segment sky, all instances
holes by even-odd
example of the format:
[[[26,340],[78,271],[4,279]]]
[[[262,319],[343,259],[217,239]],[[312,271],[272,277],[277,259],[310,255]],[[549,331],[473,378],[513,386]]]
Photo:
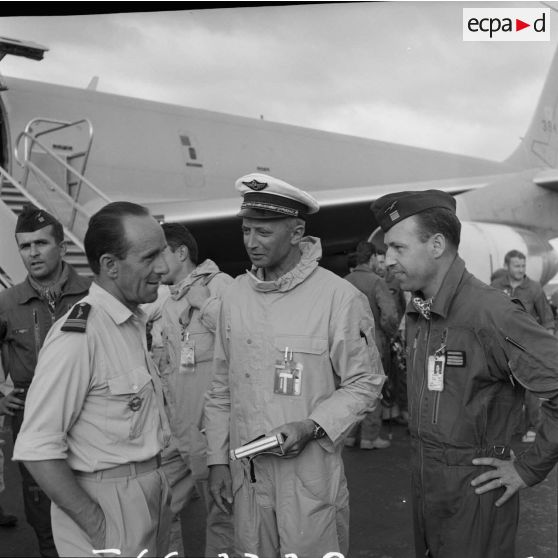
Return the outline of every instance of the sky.
[[[558,13],[551,12],[551,40],[547,42],[463,42],[462,37],[462,7],[547,7],[538,2],[385,2],[264,5],[257,3],[244,7],[211,8],[156,12],[152,2],[134,2],[134,7],[145,12],[0,17],[0,36],[37,42],[50,48],[41,62],[7,55],[0,63],[1,74],[85,88],[94,76],[99,76],[98,90],[318,129],[498,160],[506,158],[517,146],[530,121],[558,40]],[[114,3],[97,3],[97,7],[116,10]],[[50,3],[70,7],[81,3]],[[547,3],[558,10],[558,2]],[[188,8],[188,1],[178,5]]]

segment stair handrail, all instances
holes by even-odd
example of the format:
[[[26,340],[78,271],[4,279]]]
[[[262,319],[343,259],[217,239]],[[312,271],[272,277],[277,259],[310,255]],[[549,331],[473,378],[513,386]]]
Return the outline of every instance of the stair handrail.
[[[76,125],[83,123],[88,124],[89,136],[92,142],[93,134],[93,127],[91,122],[89,119],[85,118],[72,122],[49,118],[41,117],[35,117],[28,122],[26,126],[24,131],[25,131],[31,134],[31,129],[34,124],[41,122],[53,124],[57,124],[58,126],[44,130],[34,134],[34,137],[38,137],[45,134]]]
[[[0,165],[0,175],[9,182],[27,199],[35,206],[46,211],[50,209],[46,207],[38,200],[25,188],[16,180]],[[69,229],[63,225],[65,235],[77,246],[83,251],[84,247],[83,242]],[[89,217],[91,217],[80,206],[79,209]],[[47,179],[51,179],[47,177]]]
[[[94,132],[92,122],[87,118],[83,118],[79,120],[71,122],[51,118],[39,117],[35,117],[28,122],[25,128],[25,132],[31,134],[35,139],[42,135],[47,134],[84,123],[87,124],[88,132],[88,139],[85,151],[83,151],[84,156],[83,163],[79,172],[81,175],[85,172],[93,139]],[[49,128],[34,134],[32,132],[32,126],[38,123],[44,123],[56,125],[55,127]],[[81,190],[82,180],[78,178],[75,194],[75,199],[78,200]],[[26,154],[27,159],[30,159],[31,144]],[[27,176],[26,171],[24,181],[26,185]],[[75,219],[75,213],[72,216],[72,223]]]
[[[35,136],[24,130],[17,136],[15,151],[15,158],[20,167],[24,168],[32,162],[27,157],[22,163],[20,149],[21,140],[25,138],[30,141],[30,145],[29,149],[31,149],[31,145],[35,143],[49,155],[58,163],[82,182],[95,194],[107,203],[113,201],[109,198],[90,181],[60,157],[51,149],[38,140]],[[64,192],[58,185],[53,182],[57,190],[71,199],[74,199]],[[36,168],[36,165],[32,165]]]

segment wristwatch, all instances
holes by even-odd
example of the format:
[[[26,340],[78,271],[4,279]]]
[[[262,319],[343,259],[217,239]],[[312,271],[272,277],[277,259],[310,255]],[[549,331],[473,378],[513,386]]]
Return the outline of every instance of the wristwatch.
[[[316,422],[312,420],[313,424],[314,424],[313,433],[313,439],[320,439],[326,436],[326,433],[324,429]]]

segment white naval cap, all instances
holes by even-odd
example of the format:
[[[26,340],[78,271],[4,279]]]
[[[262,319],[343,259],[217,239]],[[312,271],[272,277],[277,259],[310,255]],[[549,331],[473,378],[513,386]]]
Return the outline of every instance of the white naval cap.
[[[308,193],[281,180],[261,173],[250,173],[236,180],[235,187],[242,194],[243,200],[238,216],[259,219],[273,219],[289,217],[305,218],[306,215],[318,212],[319,208],[318,202]]]

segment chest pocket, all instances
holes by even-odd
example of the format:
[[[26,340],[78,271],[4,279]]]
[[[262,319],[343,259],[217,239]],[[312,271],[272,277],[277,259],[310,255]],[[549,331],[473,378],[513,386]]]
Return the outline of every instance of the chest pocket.
[[[154,408],[154,390],[149,373],[145,367],[141,366],[126,373],[108,379],[108,386],[109,396],[107,400],[105,419],[107,434],[117,440],[122,439],[132,440],[137,438],[143,433],[151,430],[155,427],[157,419],[157,412]]]
[[[284,395],[302,396],[306,399],[313,397],[324,391],[330,391],[335,388],[333,374],[328,374],[327,370],[331,369],[329,362],[328,344],[327,339],[308,336],[279,335],[274,338],[275,356],[275,364],[273,388],[274,393]],[[289,363],[284,367],[291,373],[281,381],[279,375],[282,370],[276,366],[284,366],[285,356]]]

